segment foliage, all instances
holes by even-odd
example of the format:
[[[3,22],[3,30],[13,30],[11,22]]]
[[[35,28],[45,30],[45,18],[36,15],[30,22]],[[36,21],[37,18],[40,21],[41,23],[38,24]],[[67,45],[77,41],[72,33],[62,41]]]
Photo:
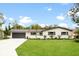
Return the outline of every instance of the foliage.
[[[75,38],[79,39],[79,28],[78,28],[74,31],[75,35]]]
[[[28,28],[26,25],[25,29],[31,29],[29,25]]]
[[[73,3],[73,8],[70,9],[68,14],[70,14],[68,15],[72,17],[72,21],[76,23],[79,23],[79,15],[76,14],[79,13],[79,3],[75,3],[74,5]]]
[[[49,26],[46,26],[42,29],[49,29]]]
[[[76,29],[75,33],[78,35],[79,35],[79,29]]]
[[[40,29],[41,29],[41,26],[37,24],[33,24],[32,26],[31,24],[31,29],[37,29],[35,30]]]
[[[10,30],[6,27],[5,26],[4,36],[6,36],[10,35]]]
[[[0,23],[0,25],[1,27],[3,23]]]
[[[79,17],[77,17],[75,22],[78,23],[79,23]]]
[[[0,13],[0,26],[2,26],[4,17],[3,18],[3,13]]]
[[[72,7],[69,11],[70,13],[69,14],[72,18],[73,23],[74,21],[79,27],[79,3],[75,3],[73,7],[73,9]],[[75,32],[76,36],[76,38],[79,38],[79,28],[77,28]]]
[[[3,18],[4,20],[3,13],[0,13],[0,30],[2,30],[2,24],[4,23],[3,20],[4,22]],[[3,37],[3,33],[4,32],[0,31],[0,39],[4,38]]]
[[[9,37],[7,36],[10,36],[11,30],[10,24],[9,23],[8,27],[5,27],[4,34],[4,39],[8,39]]]
[[[12,29],[23,29],[23,26],[19,25],[17,21],[15,20],[10,24],[13,26]]]
[[[3,39],[8,39],[10,38],[6,36],[5,35]]]

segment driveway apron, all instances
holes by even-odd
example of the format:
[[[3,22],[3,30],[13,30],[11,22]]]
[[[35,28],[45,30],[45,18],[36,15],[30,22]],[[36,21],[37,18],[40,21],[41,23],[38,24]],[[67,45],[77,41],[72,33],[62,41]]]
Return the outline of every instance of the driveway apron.
[[[0,56],[17,56],[17,54],[15,50],[15,49],[25,41],[28,39],[7,39],[5,40],[0,40]]]

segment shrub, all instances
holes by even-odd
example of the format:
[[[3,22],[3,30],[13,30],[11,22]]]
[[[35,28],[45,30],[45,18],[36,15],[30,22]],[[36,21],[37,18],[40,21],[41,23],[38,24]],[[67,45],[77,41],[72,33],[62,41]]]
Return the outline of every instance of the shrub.
[[[75,42],[79,42],[79,39],[75,39]]]

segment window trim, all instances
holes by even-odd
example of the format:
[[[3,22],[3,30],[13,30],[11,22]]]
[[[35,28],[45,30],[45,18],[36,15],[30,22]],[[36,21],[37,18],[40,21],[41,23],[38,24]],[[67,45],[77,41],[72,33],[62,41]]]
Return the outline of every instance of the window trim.
[[[61,32],[61,33],[61,35],[68,35],[68,32]],[[62,34],[62,33],[66,33],[64,34]]]
[[[41,32],[38,34],[41,36],[44,34]]]
[[[38,33],[34,32],[31,32],[31,35],[36,35]]]
[[[48,32],[48,35],[56,35],[56,32]],[[50,34],[51,33],[53,34]]]

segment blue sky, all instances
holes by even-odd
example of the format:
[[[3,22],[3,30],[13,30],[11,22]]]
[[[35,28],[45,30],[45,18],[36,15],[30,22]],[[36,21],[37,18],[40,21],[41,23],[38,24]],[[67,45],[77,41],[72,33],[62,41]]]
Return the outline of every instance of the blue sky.
[[[18,24],[25,26],[28,26],[32,24],[40,24],[41,26],[48,25],[52,24],[52,25],[56,24],[60,26],[63,26],[71,28],[74,26],[75,26],[75,25],[71,19],[67,14],[69,9],[72,8],[73,4],[64,3],[66,4],[62,3],[48,3],[50,4],[46,3],[36,3],[38,4],[30,3],[32,4],[24,3],[26,4],[22,3],[16,3],[18,4],[9,3],[11,4],[6,3],[8,4],[0,4],[0,13],[1,11],[4,15],[4,16],[6,22],[3,26],[3,27],[7,26],[11,21],[11,23],[15,20],[17,20]]]

